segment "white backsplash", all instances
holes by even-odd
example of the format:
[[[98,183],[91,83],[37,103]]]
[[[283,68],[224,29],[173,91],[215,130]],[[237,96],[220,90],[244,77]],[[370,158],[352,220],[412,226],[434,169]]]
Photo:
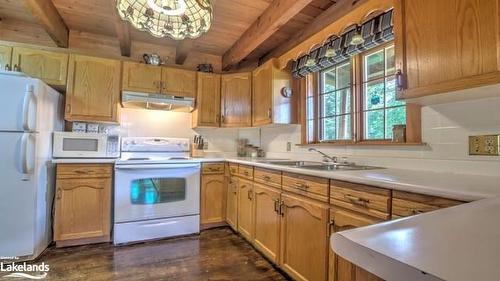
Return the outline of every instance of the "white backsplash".
[[[422,126],[423,140],[428,146],[407,146],[403,147],[387,146],[340,147],[318,148],[329,154],[343,157],[360,164],[375,165],[389,167],[462,173],[493,175],[500,175],[500,157],[468,156],[468,135],[493,134],[500,133],[500,98],[485,99],[428,106],[422,107]],[[263,147],[269,158],[279,158],[313,160],[322,160],[318,153],[308,152],[306,147],[295,146],[300,143],[300,126],[296,125],[241,129],[221,128],[213,128],[191,129],[191,114],[187,113],[143,110],[137,109],[121,109],[121,126],[118,133],[122,136],[180,137],[192,139],[195,134],[200,134],[209,142],[207,153],[230,155],[234,155],[236,151],[236,138],[247,138],[254,145]],[[293,143],[291,152],[286,152],[287,142]]]
[[[468,156],[468,135],[495,134],[500,133],[500,98],[485,99],[428,106],[422,107],[422,124],[423,142],[427,143],[427,146],[417,146],[397,147],[391,146],[342,147],[317,148],[329,154],[348,158],[356,163],[389,167],[476,174],[495,175],[500,175],[500,157]],[[307,151],[307,147],[301,147],[294,145],[300,143],[300,126],[295,125],[283,127],[262,128],[262,143],[268,157],[287,158],[311,160],[321,160],[319,154]],[[286,142],[292,142],[292,152],[286,152]]]

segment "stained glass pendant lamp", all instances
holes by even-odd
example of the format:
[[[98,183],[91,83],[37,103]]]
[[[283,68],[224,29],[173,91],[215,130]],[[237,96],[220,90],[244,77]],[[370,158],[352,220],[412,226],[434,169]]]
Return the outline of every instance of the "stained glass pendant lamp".
[[[133,27],[139,30],[148,32],[155,37],[169,37],[175,40],[181,40],[187,38],[193,39],[198,37],[207,32],[211,26],[212,16],[212,8],[210,0],[116,0],[116,7],[121,18],[131,23]]]

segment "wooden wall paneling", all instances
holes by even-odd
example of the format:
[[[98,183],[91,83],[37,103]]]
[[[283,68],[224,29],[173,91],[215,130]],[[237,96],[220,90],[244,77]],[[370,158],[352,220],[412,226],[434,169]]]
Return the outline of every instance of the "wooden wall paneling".
[[[37,46],[54,47],[58,46],[55,43],[43,28],[39,24],[8,18],[3,18],[0,22],[0,36],[1,40],[23,43],[37,45]]]
[[[308,4],[313,0],[274,0],[271,4],[264,12],[241,36],[223,56],[223,69],[228,70],[235,64],[242,60],[263,42],[273,34],[284,24],[299,13]]]
[[[101,55],[106,56],[116,56],[120,54],[120,45],[117,38],[110,36],[73,30],[70,30],[69,37],[69,48],[75,51],[90,52]]]
[[[57,46],[62,47],[68,47],[69,30],[52,1],[53,0],[23,0],[26,7],[29,10],[33,16],[55,42]]]

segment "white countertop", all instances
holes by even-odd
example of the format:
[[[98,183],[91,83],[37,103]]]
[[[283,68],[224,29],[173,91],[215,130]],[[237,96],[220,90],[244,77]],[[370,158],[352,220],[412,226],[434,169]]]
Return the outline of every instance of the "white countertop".
[[[355,171],[349,170],[323,171],[294,168],[257,162],[261,160],[242,158],[228,158],[226,161],[285,171],[351,182],[398,190],[406,191],[465,201],[471,201],[500,196],[500,176],[488,176],[470,175],[440,172],[398,169],[387,169],[359,170]]]
[[[58,164],[98,164],[115,163],[117,159],[113,158],[53,158],[51,163]]]
[[[500,226],[498,216],[500,212],[500,197],[478,201],[407,218],[341,232],[331,235],[331,246],[339,255],[386,280],[455,280],[460,281],[499,280],[500,272]]]

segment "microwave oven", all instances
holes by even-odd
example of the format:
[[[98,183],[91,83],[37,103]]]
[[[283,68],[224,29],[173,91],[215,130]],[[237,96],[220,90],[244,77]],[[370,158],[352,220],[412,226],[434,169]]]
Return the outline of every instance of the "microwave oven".
[[[120,140],[119,136],[99,133],[62,132],[54,132],[53,139],[53,158],[118,158],[120,155]]]

